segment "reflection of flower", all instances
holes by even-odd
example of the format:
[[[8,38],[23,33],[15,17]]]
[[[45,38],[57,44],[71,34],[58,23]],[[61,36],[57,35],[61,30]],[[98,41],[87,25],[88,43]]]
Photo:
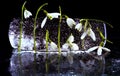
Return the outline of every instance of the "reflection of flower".
[[[80,59],[80,63],[81,67],[85,70],[89,70],[93,68],[91,67],[95,64],[95,60],[90,60],[86,61],[86,63],[81,60]]]
[[[109,52],[110,52],[110,49],[100,46],[95,46],[91,48],[86,51],[88,53],[93,51],[97,49],[97,55],[102,55],[102,50]]]
[[[67,18],[66,22],[69,27],[71,28],[76,24],[74,20],[71,18]]]
[[[71,52],[69,52],[68,51],[67,58],[70,64],[73,64],[73,57]]]
[[[31,15],[32,17],[32,13],[30,11],[26,10],[24,12],[24,17],[25,19],[30,17]]]
[[[76,29],[80,32],[82,29],[82,23],[78,23],[75,27],[75,29]]]
[[[96,40],[95,34],[90,27],[89,29],[88,27],[87,31],[86,31],[82,34],[81,39],[84,39],[86,36],[87,35],[91,37],[95,42]]]
[[[47,13],[47,15],[48,16],[44,18],[41,24],[41,28],[43,28],[47,20],[47,17],[48,17],[51,21],[53,18],[58,18],[60,15],[60,13]]]
[[[67,50],[68,49],[70,48],[72,50],[79,50],[79,48],[77,44],[72,42],[74,42],[74,37],[71,33],[71,35],[68,39],[66,43],[62,45],[62,48]]]

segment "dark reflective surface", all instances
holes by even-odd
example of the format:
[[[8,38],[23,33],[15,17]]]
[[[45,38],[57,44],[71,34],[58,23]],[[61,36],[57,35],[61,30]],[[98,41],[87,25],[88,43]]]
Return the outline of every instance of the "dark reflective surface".
[[[110,58],[104,59],[104,57],[102,57],[102,60],[95,59],[95,58],[90,56],[90,55],[85,54],[81,54],[77,53],[72,55],[73,59],[73,61],[66,55],[68,55],[67,52],[62,53],[59,62],[59,57],[57,52],[49,53],[48,54],[48,59],[47,57],[45,53],[46,52],[39,52],[35,54],[33,51],[22,51],[19,55],[16,51],[18,51],[14,49],[13,51],[14,51],[12,55],[10,60],[9,73],[13,76],[45,76],[43,75],[52,76],[119,76],[120,68],[120,59],[116,59]],[[46,65],[48,65],[47,67],[46,69]],[[49,70],[46,70],[47,69]]]
[[[22,51],[19,53],[18,53],[16,48],[15,50],[14,48],[13,53],[10,59],[10,70],[9,70],[12,76],[39,76],[43,75],[52,76],[101,76],[104,72],[105,66],[105,62],[104,57],[100,56],[102,57],[96,58],[86,53],[80,53],[75,51],[67,52],[62,52],[60,56],[58,52],[48,52],[48,54],[45,53],[47,52],[40,52],[34,53],[34,51]]]
[[[27,67],[23,68],[19,68],[22,66],[20,65],[19,67],[19,63],[16,62],[18,61],[13,61],[17,63],[14,65],[12,65],[12,68],[14,69],[10,70],[11,65],[10,64],[7,68],[6,66],[6,70],[5,75],[10,76],[21,76],[19,75],[26,76],[30,75],[29,76],[31,75],[34,76],[34,75],[39,76],[45,76],[43,75],[52,76],[86,76],[87,73],[85,72],[89,72],[82,69],[80,73],[78,72],[74,72],[74,69],[72,69],[73,68],[77,68],[77,66],[75,66],[79,63],[74,62],[76,63],[72,64],[72,67],[71,69],[70,66],[68,65],[70,65],[69,61],[61,67],[65,66],[64,67],[66,66],[67,67],[69,66],[69,68],[65,70],[68,70],[66,71],[62,68],[61,72],[63,73],[58,73],[58,69],[57,71],[53,70],[56,68],[52,68],[54,67],[49,65],[49,74],[45,74],[46,70],[45,72],[45,62],[44,64],[40,63],[43,65],[39,65],[39,63],[36,63],[37,67],[35,69],[33,65],[32,67],[31,65],[29,66],[30,62],[35,58],[32,59],[31,57],[33,56],[28,55],[30,56],[26,57],[24,55],[24,60],[25,58],[29,60],[25,60],[24,62],[21,62],[26,64],[21,64],[25,66],[22,67],[26,66]],[[103,65],[102,68],[101,74],[98,73],[94,76],[119,76],[120,74],[120,59],[116,58],[118,59],[112,58],[106,58],[105,61],[105,68]],[[9,64],[9,60],[7,60],[2,64],[6,65],[4,64],[8,65]],[[95,67],[95,68],[99,68],[98,67],[92,66],[92,67],[91,69]],[[94,73],[96,73],[98,69],[92,73],[96,74]],[[42,56],[39,56],[40,59]],[[20,69],[25,69],[23,70],[19,71],[21,70]],[[43,67],[42,69],[39,67]],[[90,74],[87,76],[91,76]],[[81,65],[84,66],[86,65]],[[25,65],[29,65],[27,66]],[[98,66],[100,66],[99,64]],[[81,68],[83,68],[82,66]]]

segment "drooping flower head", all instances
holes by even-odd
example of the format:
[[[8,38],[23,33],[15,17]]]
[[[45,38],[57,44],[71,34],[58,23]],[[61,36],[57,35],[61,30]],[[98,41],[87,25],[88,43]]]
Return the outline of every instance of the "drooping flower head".
[[[91,28],[89,28],[81,35],[81,39],[84,39],[87,35],[91,37],[93,40],[94,41],[96,41],[96,37],[95,34]]]
[[[76,29],[80,32],[82,29],[82,23],[78,23],[75,27],[75,29]]]
[[[105,51],[110,52],[110,49],[109,49],[105,47],[99,46],[96,46],[92,47],[85,52],[89,53],[97,49],[97,55],[100,55],[98,56],[102,55],[102,51],[104,50]]]
[[[43,20],[41,24],[41,28],[43,28],[47,20],[48,17],[51,21],[53,18],[58,18],[60,15],[60,13],[55,12],[53,13],[47,13],[47,15]]]
[[[73,28],[74,25],[76,25],[75,21],[71,18],[68,17],[66,20],[67,25],[71,28]]]
[[[31,15],[32,17],[32,13],[26,9],[24,11],[24,18],[26,19],[30,17]]]

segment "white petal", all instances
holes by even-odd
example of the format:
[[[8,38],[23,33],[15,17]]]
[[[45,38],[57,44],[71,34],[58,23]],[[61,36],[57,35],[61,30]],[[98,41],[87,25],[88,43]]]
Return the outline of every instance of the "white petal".
[[[102,48],[103,47],[99,46],[97,51],[97,55],[102,55]]]
[[[110,49],[103,47],[101,48],[104,50],[110,52]]]
[[[71,50],[79,50],[79,48],[77,44],[73,43],[72,42]]]
[[[32,17],[32,13],[30,11],[26,10],[24,12],[24,17],[25,19],[30,17],[31,15]]]
[[[62,45],[62,48],[66,50],[69,48],[69,44],[67,43],[66,43]]]
[[[56,18],[58,18],[60,15],[60,13],[49,13],[46,15],[51,16],[51,19]]]
[[[45,17],[42,22],[41,24],[41,28],[43,28],[47,20],[47,17]]]
[[[90,48],[86,51],[88,53],[93,51],[97,49],[99,46],[95,46]]]
[[[84,39],[87,34],[87,32],[85,32],[81,35],[81,39]]]
[[[66,22],[69,27],[71,28],[76,24],[74,20],[71,18],[67,18]]]
[[[55,51],[57,50],[57,45],[53,42],[51,42],[50,45],[52,50]]]
[[[74,36],[71,34],[68,39],[68,42],[72,43],[74,40]]]
[[[75,27],[75,29],[76,29],[80,32],[82,29],[82,23],[78,23]]]
[[[90,29],[89,28],[90,32],[89,36],[95,41],[96,41],[96,37],[94,32],[93,32],[91,28]]]

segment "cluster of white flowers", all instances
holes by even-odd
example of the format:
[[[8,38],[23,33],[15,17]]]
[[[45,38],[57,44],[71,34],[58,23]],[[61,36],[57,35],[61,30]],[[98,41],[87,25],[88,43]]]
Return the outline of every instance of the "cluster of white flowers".
[[[62,45],[62,49],[69,50],[79,50],[79,46],[75,43],[74,42],[74,36],[71,34],[67,40],[65,44]],[[73,27],[80,32],[81,32],[81,31],[83,28],[83,24],[81,22],[77,23],[71,18],[67,17],[66,16],[66,21],[67,25],[71,28],[73,28]],[[45,14],[47,15],[43,20],[41,24],[41,28],[43,28],[44,27],[48,17],[51,21],[53,18],[60,18],[58,17],[62,15],[61,14],[56,12],[53,13],[49,13]],[[93,31],[91,27],[90,27],[86,29],[83,33],[80,38],[81,38],[82,41],[87,35],[91,37],[93,40],[94,41],[96,41],[96,37],[94,32]],[[110,49],[100,46],[95,46],[93,47],[92,47],[85,51],[87,53],[89,53],[97,49],[99,49],[97,51],[97,55],[102,55],[102,49],[108,52],[110,52]],[[31,15],[32,17],[32,13],[30,11],[26,10],[24,12],[24,17],[25,19],[30,17]],[[55,51],[58,47],[57,46],[54,42],[50,42],[50,46],[51,50]]]
[[[70,49],[71,50],[79,50],[79,46],[75,43],[73,43],[74,41],[74,36],[71,34],[66,43],[62,45],[62,48],[66,50]]]

